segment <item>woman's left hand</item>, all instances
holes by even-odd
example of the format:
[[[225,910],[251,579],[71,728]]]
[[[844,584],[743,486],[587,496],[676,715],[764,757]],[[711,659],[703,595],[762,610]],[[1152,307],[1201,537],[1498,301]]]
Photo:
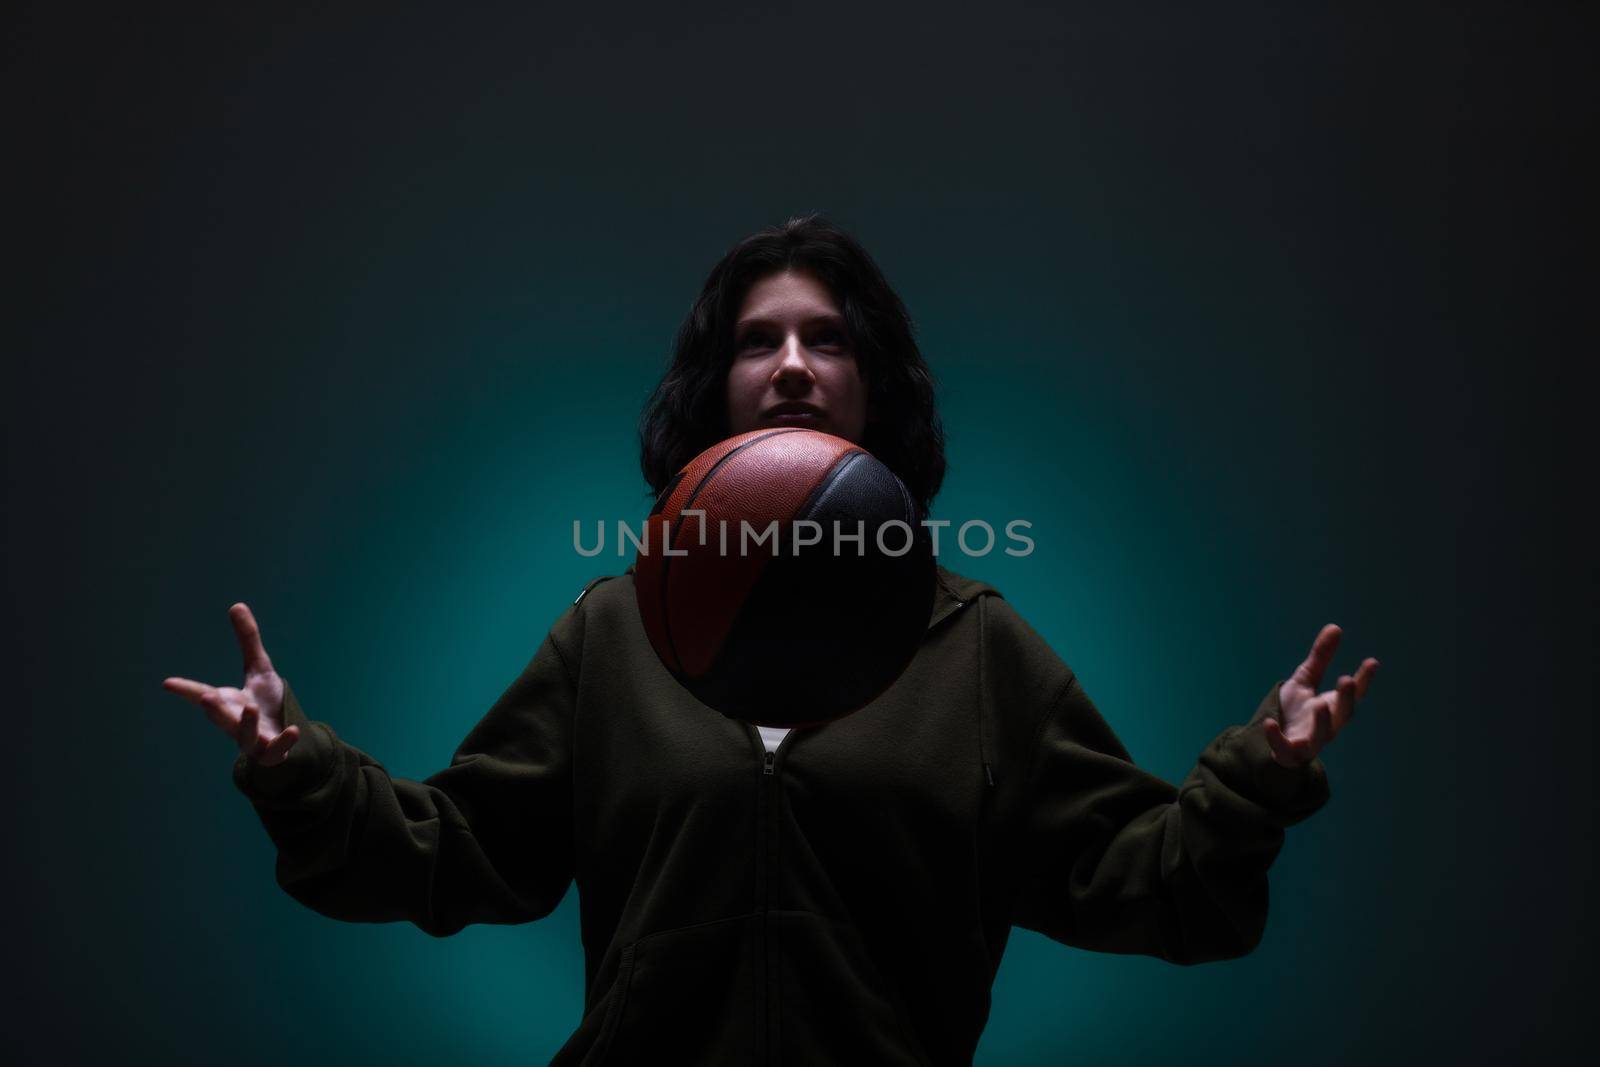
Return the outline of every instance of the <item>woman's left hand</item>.
[[[1379,663],[1371,657],[1364,660],[1354,676],[1340,675],[1335,689],[1320,693],[1316,691],[1342,637],[1340,627],[1330,623],[1323,628],[1315,640],[1310,653],[1278,691],[1283,722],[1265,718],[1263,725],[1275,762],[1285,766],[1297,766],[1310,762],[1348,723],[1353,716],[1357,701],[1364,697]]]

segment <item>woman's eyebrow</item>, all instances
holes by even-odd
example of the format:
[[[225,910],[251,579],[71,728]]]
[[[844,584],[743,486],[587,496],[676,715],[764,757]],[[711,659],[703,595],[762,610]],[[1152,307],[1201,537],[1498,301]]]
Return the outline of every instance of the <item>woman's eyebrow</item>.
[[[842,316],[831,314],[822,314],[809,317],[802,321],[803,326],[830,325],[844,330],[847,325]],[[758,316],[736,321],[736,328],[743,329],[749,327],[775,327],[779,325],[777,320]]]

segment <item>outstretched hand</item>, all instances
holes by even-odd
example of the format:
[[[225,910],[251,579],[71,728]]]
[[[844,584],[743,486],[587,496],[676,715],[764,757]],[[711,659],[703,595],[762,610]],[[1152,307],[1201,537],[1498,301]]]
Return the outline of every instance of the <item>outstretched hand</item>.
[[[274,669],[261,640],[259,629],[248,606],[237,602],[228,611],[243,656],[244,684],[242,688],[216,687],[182,677],[168,677],[162,687],[202,707],[208,718],[237,742],[239,749],[263,765],[280,764],[300,735],[299,726],[283,724],[284,682]]]
[[[1278,689],[1283,722],[1265,719],[1263,725],[1274,761],[1285,766],[1297,766],[1310,762],[1348,723],[1354,714],[1357,701],[1365,696],[1379,662],[1370,656],[1362,662],[1355,675],[1340,675],[1335,689],[1318,693],[1317,688],[1341,640],[1342,630],[1331,622],[1321,629],[1308,656]]]

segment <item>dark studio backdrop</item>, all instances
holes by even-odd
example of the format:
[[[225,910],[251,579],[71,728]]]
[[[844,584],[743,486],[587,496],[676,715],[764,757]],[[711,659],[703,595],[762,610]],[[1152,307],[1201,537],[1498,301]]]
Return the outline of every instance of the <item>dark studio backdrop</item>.
[[[1583,374],[1595,345],[1578,331],[1578,152],[1595,123],[1581,5],[1053,5],[1001,2],[967,7],[827,6],[314,10],[38,5],[5,16],[9,293],[5,347],[10,961],[6,1032],[18,1062],[544,1063],[578,1024],[584,990],[575,887],[546,921],[431,938],[410,925],[345,925],[302,908],[274,885],[272,846],[229,776],[232,742],[159,683],[172,674],[240,684],[227,605],[244,599],[309,713],[407,778],[438,771],[586,581],[629,561],[575,555],[570,522],[642,517],[635,422],[704,273],[733,241],[793,214],[818,209],[859,235],[908,304],[939,385],[951,466],[935,517],[1032,521],[1033,556],[943,557],[953,570],[993,582],[1072,667],[1140,764],[1177,783],[1206,743],[1295,666],[1324,622],[1346,629],[1336,673],[1374,654],[1383,665],[1354,722],[1325,753],[1333,799],[1290,834],[1272,873],[1272,919],[1254,955],[1199,967],[1081,952],[1017,930],[1001,967],[979,1064],[1566,1061],[1592,1037],[1593,581]]]

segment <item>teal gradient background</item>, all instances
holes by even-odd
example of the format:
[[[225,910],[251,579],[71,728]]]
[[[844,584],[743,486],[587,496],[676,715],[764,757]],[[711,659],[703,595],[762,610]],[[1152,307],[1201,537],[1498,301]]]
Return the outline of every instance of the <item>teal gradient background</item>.
[[[1247,716],[1331,620],[1347,634],[1335,673],[1375,654],[1384,664],[1354,723],[1325,754],[1333,800],[1290,834],[1272,873],[1273,917],[1252,956],[1193,968],[1078,951],[1017,930],[1001,967],[978,1064],[1558,1062],[1589,1042],[1593,947],[1593,672],[1592,463],[1576,463],[1593,338],[1567,332],[1577,301],[1574,144],[1594,131],[1572,7],[1395,7],[1378,16],[1331,5],[1049,7],[1007,1],[975,8],[541,11],[533,8],[280,14],[39,6],[13,17],[5,86],[15,111],[13,298],[5,372],[12,904],[15,987],[6,1010],[16,1062],[542,1064],[577,1026],[584,992],[575,887],[548,920],[433,939],[408,925],[344,925],[303,908],[274,885],[272,845],[230,779],[231,741],[159,684],[168,674],[239,683],[227,605],[244,599],[308,712],[407,778],[439,770],[588,578],[627,566],[573,552],[571,521],[638,521],[650,503],[638,469],[637,417],[707,269],[740,236],[799,212],[821,210],[859,236],[909,306],[939,385],[951,465],[936,517],[1031,520],[1034,554],[942,560],[996,585],[1071,666],[1140,764],[1176,783],[1215,733]]]

